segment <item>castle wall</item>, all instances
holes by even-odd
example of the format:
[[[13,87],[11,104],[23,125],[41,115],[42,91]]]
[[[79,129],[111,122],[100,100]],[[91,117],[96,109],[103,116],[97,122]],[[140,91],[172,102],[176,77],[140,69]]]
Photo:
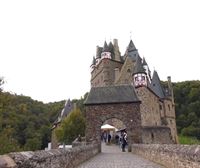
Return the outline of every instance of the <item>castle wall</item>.
[[[160,126],[161,124],[160,106],[159,105],[159,98],[156,96],[150,91],[145,87],[139,87],[135,89],[138,96],[142,103],[141,102],[140,108],[141,114],[142,126]]]
[[[162,165],[168,168],[199,168],[200,166],[200,145],[181,145],[173,144],[175,145],[165,144],[133,144],[132,147],[132,151],[133,153],[141,156],[152,161]]]
[[[127,57],[122,68],[118,77],[116,78],[115,79],[115,84],[131,84],[132,82],[132,75],[135,61],[134,63],[133,60],[131,58]]]
[[[129,145],[133,143],[141,143],[142,139],[141,138],[141,123],[140,108],[139,103],[118,103],[114,104],[109,104],[91,105],[87,105],[86,108],[86,122],[87,120],[86,127],[86,141],[89,142],[96,142],[100,144],[101,142],[101,127],[103,123],[107,120],[112,118],[116,118],[122,121],[126,127],[127,132],[129,139]]]
[[[171,129],[171,132],[174,143],[178,143],[177,131],[176,127],[175,112],[175,108],[172,104],[171,100],[166,100],[168,99],[164,100],[165,117],[165,118],[167,122],[167,126]]]
[[[115,78],[115,69],[118,68],[119,68],[119,72],[120,71],[123,64],[120,62],[109,59],[102,59],[98,65],[96,67],[91,74],[92,74],[91,81],[91,86],[94,87],[106,86],[114,84]]]
[[[144,144],[169,144],[173,143],[171,136],[171,131],[169,127],[161,126],[155,126],[153,127],[143,127],[142,130],[142,140]]]
[[[89,145],[82,146],[71,148],[73,149],[54,149],[47,151],[42,150],[33,152],[33,151],[20,152],[10,153],[9,154],[0,156],[0,167],[3,168],[55,168],[63,168],[61,167],[73,168],[77,167],[79,164],[85,161],[99,153],[99,146],[95,144],[91,144]]]

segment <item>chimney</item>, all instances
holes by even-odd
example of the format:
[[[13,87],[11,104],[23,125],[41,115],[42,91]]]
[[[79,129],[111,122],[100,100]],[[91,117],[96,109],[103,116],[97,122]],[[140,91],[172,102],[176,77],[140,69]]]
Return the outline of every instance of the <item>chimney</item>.
[[[168,81],[168,85],[169,93],[171,97],[173,106],[174,104],[174,97],[172,85],[171,80],[171,76],[169,76],[167,77]]]
[[[114,53],[116,62],[117,61],[121,61],[120,57],[121,55],[120,50],[119,52],[118,40],[117,39],[113,39]]]

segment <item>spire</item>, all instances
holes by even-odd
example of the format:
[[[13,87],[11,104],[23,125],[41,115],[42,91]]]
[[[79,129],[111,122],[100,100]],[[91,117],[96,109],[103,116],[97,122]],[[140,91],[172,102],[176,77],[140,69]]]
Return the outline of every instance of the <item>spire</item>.
[[[135,66],[133,72],[133,74],[141,73],[145,73],[146,74],[145,70],[142,64],[142,60],[140,56],[137,56]]]
[[[103,48],[103,52],[108,52],[108,46],[105,40]]]
[[[130,42],[128,46],[128,52],[132,51],[137,50],[132,40],[130,40]]]
[[[150,86],[150,88],[158,97],[163,98],[165,97],[164,90],[161,84],[160,78],[159,77],[157,71],[154,70],[152,80]]]
[[[113,52],[113,45],[111,41],[108,46],[108,50],[109,52]]]

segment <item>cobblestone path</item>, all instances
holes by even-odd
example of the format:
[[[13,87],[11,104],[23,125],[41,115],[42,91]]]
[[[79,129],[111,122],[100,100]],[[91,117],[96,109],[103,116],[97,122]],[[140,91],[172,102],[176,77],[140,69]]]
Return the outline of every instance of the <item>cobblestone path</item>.
[[[99,154],[87,161],[80,165],[79,166],[78,168],[165,168],[159,165],[142,158],[141,157],[128,152],[121,152],[120,148],[114,145],[108,145],[102,144],[102,153]]]

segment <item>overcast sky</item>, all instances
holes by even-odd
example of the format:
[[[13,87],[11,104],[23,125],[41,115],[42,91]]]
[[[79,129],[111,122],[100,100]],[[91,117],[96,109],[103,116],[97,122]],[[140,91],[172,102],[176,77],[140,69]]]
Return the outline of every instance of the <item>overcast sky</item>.
[[[105,40],[109,42],[115,38],[118,39],[121,52],[123,55],[131,37],[141,56],[145,58],[151,70],[156,69],[161,79],[166,80],[167,76],[171,76],[173,82],[189,80],[200,80],[200,0],[93,0],[31,0],[0,0],[0,75],[5,78],[4,90],[32,97],[34,99],[45,102],[49,102],[58,101],[70,98],[70,99],[79,98],[90,90],[90,67],[92,58],[95,54],[97,45],[102,46]]]

